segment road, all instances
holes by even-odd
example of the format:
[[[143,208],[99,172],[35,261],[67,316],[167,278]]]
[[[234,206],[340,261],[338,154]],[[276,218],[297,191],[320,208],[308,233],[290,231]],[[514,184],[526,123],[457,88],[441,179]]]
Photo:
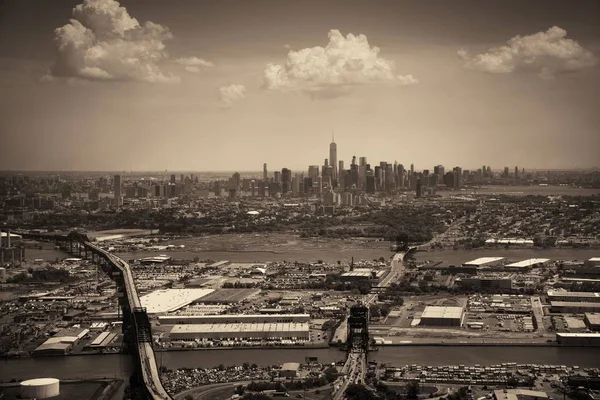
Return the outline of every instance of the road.
[[[347,387],[351,384],[364,384],[367,371],[367,364],[366,353],[353,349],[349,355],[342,369],[344,376],[341,386],[334,393],[332,397],[335,400],[340,400],[344,397]],[[390,271],[380,283],[379,287],[386,287],[401,278],[404,271],[404,257],[406,253],[396,253],[391,261]],[[378,295],[375,293],[367,295],[364,303],[367,307],[375,301]]]

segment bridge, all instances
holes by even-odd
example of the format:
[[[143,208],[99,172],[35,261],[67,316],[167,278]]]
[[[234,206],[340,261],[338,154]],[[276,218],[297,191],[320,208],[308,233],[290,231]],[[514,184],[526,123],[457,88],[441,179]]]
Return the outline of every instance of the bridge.
[[[344,375],[343,380],[340,386],[332,395],[332,399],[337,400],[341,400],[344,396],[347,387],[351,384],[364,384],[367,372],[367,357],[369,349],[368,321],[369,319],[369,305],[377,299],[378,293],[370,293],[362,304],[351,307],[350,314],[348,318],[348,338],[347,342],[348,356],[342,370]],[[395,254],[392,260],[390,271],[380,283],[378,288],[384,288],[400,278],[404,272],[404,260],[406,256],[415,252],[419,248],[415,247],[410,247],[404,252]]]
[[[51,241],[72,254],[91,259],[99,265],[117,284],[119,303],[123,311],[123,332],[125,342],[136,358],[136,370],[131,385],[135,398],[159,400],[173,399],[162,386],[152,344],[152,335],[149,317],[138,296],[130,266],[124,260],[97,246],[85,234],[75,231],[65,234],[52,234],[19,232],[23,237],[41,241]]]

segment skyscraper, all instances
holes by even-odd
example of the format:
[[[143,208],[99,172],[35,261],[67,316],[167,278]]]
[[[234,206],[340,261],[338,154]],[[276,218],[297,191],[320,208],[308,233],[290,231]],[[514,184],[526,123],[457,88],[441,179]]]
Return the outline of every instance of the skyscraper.
[[[329,152],[329,160],[330,164],[329,165],[333,167],[333,174],[332,179],[337,180],[338,169],[337,160],[337,146],[334,140],[334,138],[332,135],[332,142],[330,143]]]
[[[286,193],[290,191],[291,189],[291,180],[292,182],[291,170],[287,169],[288,168],[283,168],[281,172],[282,193]]]
[[[267,163],[264,163],[263,166],[263,181],[265,181],[266,182],[268,178]]]
[[[115,205],[118,207],[122,205],[121,200],[122,195],[121,194],[121,176],[119,175],[114,175],[113,186]]]

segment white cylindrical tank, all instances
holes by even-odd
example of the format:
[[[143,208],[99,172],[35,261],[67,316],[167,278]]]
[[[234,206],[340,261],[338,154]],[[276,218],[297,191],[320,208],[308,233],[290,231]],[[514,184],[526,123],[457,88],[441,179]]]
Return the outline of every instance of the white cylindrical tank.
[[[28,399],[44,399],[49,398],[60,395],[59,386],[59,380],[54,378],[39,378],[24,381],[20,383],[21,391],[21,398]]]

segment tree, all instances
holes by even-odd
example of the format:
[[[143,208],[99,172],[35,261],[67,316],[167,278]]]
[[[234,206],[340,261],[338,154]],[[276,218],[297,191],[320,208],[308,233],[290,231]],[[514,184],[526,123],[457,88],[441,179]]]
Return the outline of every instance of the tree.
[[[405,387],[406,395],[408,400],[417,400],[420,392],[420,388],[419,383],[415,381],[410,381],[412,382],[407,383]]]

